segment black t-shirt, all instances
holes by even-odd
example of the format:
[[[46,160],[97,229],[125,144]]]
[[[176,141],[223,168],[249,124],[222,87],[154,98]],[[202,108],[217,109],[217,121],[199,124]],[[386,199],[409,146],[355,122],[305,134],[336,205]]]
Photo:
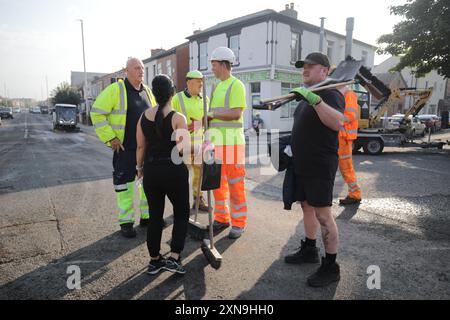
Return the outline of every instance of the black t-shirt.
[[[140,90],[136,90],[126,78],[125,83],[127,95],[127,119],[126,124],[124,141],[123,145],[125,149],[137,149],[136,132],[136,128],[140,117],[145,110],[151,107],[150,104],[149,99],[142,83]]]
[[[323,124],[314,108],[304,101],[301,101],[294,112],[294,122],[292,132],[292,139],[291,143],[294,160],[295,173],[299,176],[320,178],[334,180],[338,166],[338,132],[331,130]],[[326,90],[318,92],[323,101],[331,107],[343,113],[345,106],[345,100],[342,94],[338,90]]]

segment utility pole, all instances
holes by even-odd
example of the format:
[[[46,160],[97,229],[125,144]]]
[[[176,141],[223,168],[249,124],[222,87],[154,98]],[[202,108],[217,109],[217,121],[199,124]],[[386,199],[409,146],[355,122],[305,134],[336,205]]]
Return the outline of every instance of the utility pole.
[[[321,20],[320,33],[319,48],[319,52],[324,53],[323,48],[324,50],[324,45],[323,47],[325,35],[324,22],[326,18],[325,17],[321,17],[320,20]]]
[[[49,102],[48,87],[48,77],[46,74],[46,102],[48,108],[49,106]]]
[[[86,124],[89,124],[90,114],[90,108],[87,93],[88,86],[87,85],[87,75],[86,70],[85,53],[84,34],[83,20],[79,19],[78,21],[82,22],[81,23],[82,44],[83,51],[83,55],[84,75],[84,85],[83,94],[85,102],[86,114]]]

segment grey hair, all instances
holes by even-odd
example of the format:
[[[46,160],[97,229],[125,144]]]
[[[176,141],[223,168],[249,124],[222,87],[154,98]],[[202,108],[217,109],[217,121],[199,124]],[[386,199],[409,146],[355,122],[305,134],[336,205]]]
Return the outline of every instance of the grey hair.
[[[135,57],[131,56],[132,57],[128,57],[126,64],[126,69],[128,69],[131,63],[137,61],[141,62],[141,60]]]

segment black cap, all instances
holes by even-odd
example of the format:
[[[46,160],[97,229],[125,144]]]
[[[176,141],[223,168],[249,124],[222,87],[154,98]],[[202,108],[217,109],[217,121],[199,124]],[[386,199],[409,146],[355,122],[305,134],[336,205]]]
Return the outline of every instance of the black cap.
[[[296,68],[303,68],[305,64],[309,64],[314,65],[319,64],[325,67],[330,68],[330,64],[329,60],[327,56],[319,52],[313,52],[315,53],[311,53],[303,60],[298,61],[294,64]]]

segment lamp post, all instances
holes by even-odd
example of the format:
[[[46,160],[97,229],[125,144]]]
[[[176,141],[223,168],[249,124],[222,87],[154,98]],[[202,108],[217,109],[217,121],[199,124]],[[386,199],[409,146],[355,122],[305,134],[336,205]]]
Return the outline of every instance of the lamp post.
[[[90,108],[87,93],[87,76],[86,69],[85,54],[84,35],[83,21],[82,19],[78,19],[79,22],[80,20],[81,26],[82,41],[83,55],[84,75],[84,85],[83,94],[85,103],[86,113],[86,123],[89,124],[90,112]]]

